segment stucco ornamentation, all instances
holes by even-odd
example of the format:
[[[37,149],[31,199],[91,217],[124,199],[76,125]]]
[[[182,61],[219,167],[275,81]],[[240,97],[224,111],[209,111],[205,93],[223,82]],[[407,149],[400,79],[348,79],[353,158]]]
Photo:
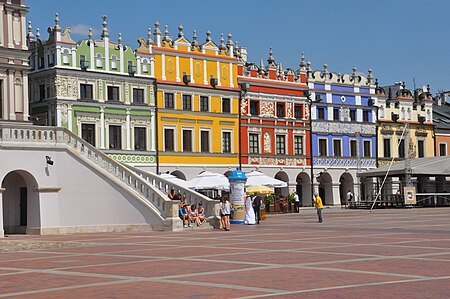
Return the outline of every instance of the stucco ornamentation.
[[[55,82],[56,91],[50,90],[50,94],[49,97],[54,97],[56,94],[56,97],[61,98],[70,98],[77,99],[78,97],[78,82],[76,78],[67,77],[63,76],[57,76]],[[48,85],[53,87],[53,84]]]
[[[271,152],[272,144],[271,136],[269,132],[265,132],[264,135],[264,152],[268,153]]]
[[[293,111],[293,103],[286,103],[286,117],[289,118],[294,118]]]
[[[248,105],[248,101],[247,99],[243,99],[241,102],[241,114],[246,114],[246,112]]]
[[[312,130],[317,133],[340,134],[346,134],[350,135],[354,134],[358,132],[363,135],[376,135],[376,129],[375,125],[364,124],[358,123],[346,123],[334,122],[316,121],[312,123]]]
[[[272,101],[261,101],[260,116],[263,117],[273,117],[275,116],[274,111],[275,113],[275,103]]]
[[[358,160],[359,162],[359,166],[362,167],[367,168],[367,167],[371,168],[376,167],[376,161],[373,157],[373,159],[355,159],[335,158],[322,157],[318,158],[314,158],[313,161],[314,165],[321,166],[332,167],[330,166],[347,167],[358,167]]]

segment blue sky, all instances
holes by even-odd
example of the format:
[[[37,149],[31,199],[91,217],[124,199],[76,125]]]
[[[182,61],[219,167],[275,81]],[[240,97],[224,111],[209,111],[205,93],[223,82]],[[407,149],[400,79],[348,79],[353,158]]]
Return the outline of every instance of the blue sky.
[[[183,24],[185,36],[192,40],[192,31],[196,29],[199,42],[205,41],[207,29],[211,31],[213,40],[218,44],[222,33],[232,32],[234,41],[238,41],[240,46],[247,48],[249,61],[259,63],[261,57],[265,63],[271,46],[277,63],[281,62],[284,68],[298,68],[301,52],[305,52],[306,60],[311,61],[314,70],[323,68],[323,64],[327,62],[330,71],[350,74],[353,66],[365,74],[370,66],[373,70],[373,75],[379,79],[380,85],[388,85],[398,81],[405,81],[408,88],[412,89],[414,80],[418,88],[429,83],[434,94],[438,89],[450,90],[450,46],[450,0],[382,0],[372,1],[350,0],[302,0],[208,1],[192,0],[188,1],[140,0],[119,1],[105,0],[27,0],[30,9],[28,20],[32,21],[33,29],[40,28],[42,38],[47,38],[46,29],[54,24],[54,14],[58,11],[61,26],[73,28],[72,38],[76,41],[87,38],[88,28],[92,27],[98,39],[102,26],[102,15],[108,15],[108,27],[112,40],[117,40],[118,32],[122,33],[123,42],[137,48],[137,38],[147,36],[147,28],[154,28],[155,21],[159,20],[163,32],[165,24],[169,26],[169,34],[176,38],[178,25]]]

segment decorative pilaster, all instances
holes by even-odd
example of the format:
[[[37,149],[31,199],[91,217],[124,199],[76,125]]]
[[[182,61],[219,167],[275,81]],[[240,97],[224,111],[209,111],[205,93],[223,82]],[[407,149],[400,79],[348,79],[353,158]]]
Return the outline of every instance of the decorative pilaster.
[[[61,127],[62,125],[62,118],[61,105],[57,104],[59,105],[56,105],[56,126]]]
[[[105,106],[100,106],[100,149],[105,149],[105,127],[104,110]]]
[[[150,129],[151,127],[150,134],[150,149],[151,151],[155,151],[156,149],[156,130],[157,130],[156,126],[156,122],[155,111],[152,110],[150,114],[151,116],[151,122]]]
[[[126,108],[126,148],[127,150],[131,150],[131,123],[130,108]]]
[[[67,122],[68,130],[72,132],[73,131],[72,124],[72,104],[68,104],[67,111]]]
[[[0,238],[4,237],[4,232],[3,209],[3,192],[7,189],[0,187]]]

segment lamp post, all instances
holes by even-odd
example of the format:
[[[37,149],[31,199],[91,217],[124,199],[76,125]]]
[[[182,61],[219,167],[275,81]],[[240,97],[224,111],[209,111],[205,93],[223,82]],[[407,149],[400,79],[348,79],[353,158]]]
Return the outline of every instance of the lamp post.
[[[313,156],[313,147],[312,142],[313,144],[312,129],[312,105],[314,101],[311,99],[311,95],[309,91],[307,89],[304,93],[308,101],[309,121],[310,135],[309,133],[310,153],[310,167],[311,187],[311,191],[310,189],[311,195],[311,201],[313,204],[314,200],[314,177]]]
[[[247,83],[241,83],[240,86],[239,96],[238,121],[238,147],[239,153],[238,151],[239,166],[239,170],[242,170],[242,155],[241,140],[242,118],[241,113],[242,115],[242,100],[243,98],[246,94],[251,84]]]

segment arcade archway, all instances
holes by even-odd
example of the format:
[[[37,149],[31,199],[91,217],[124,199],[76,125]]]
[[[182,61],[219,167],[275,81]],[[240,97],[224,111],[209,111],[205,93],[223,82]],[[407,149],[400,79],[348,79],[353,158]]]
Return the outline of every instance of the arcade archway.
[[[323,204],[328,205],[333,205],[333,196],[332,183],[332,179],[329,173],[325,172],[320,176],[319,187],[319,196],[321,197]]]
[[[297,184],[296,185],[296,191],[300,198],[300,205],[303,206],[310,206],[312,205],[311,182],[309,175],[305,172],[301,172],[303,173],[298,174],[296,180]]]

